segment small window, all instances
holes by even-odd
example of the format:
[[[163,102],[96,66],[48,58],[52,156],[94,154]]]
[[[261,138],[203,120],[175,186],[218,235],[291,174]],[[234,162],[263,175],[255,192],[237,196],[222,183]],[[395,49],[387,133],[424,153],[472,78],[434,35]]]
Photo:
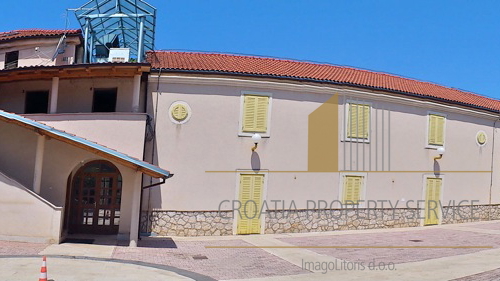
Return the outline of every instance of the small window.
[[[370,126],[370,108],[371,108],[369,104],[349,103],[347,119],[347,139],[353,139],[368,140],[369,136]]]
[[[7,52],[5,56],[5,69],[10,69],[17,68],[18,66],[19,55],[19,51],[14,51],[12,52]]]
[[[94,91],[93,102],[92,112],[116,112],[117,90],[118,89],[114,88],[112,89],[95,89]]]
[[[443,146],[444,144],[444,138],[445,116],[434,114],[429,114],[428,135],[428,145],[437,146]]]
[[[358,176],[346,175],[345,177],[344,175],[343,193],[342,204],[350,205],[354,204],[354,205],[358,204],[359,200],[361,200],[361,191],[363,184],[364,177],[362,176]]]
[[[48,113],[49,92],[47,91],[33,91],[29,92],[26,92],[25,107],[25,113],[27,114]]]
[[[243,104],[242,127],[242,133],[264,133],[268,132],[268,113],[269,109],[270,97],[266,96],[255,95],[245,94],[243,97]]]

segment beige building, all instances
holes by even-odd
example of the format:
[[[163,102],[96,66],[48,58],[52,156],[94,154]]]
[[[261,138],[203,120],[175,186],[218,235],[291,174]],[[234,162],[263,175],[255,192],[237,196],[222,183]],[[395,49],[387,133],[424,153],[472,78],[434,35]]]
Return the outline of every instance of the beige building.
[[[148,112],[153,113],[156,121],[156,139],[147,146],[145,157],[161,166],[167,165],[177,175],[164,186],[152,189],[144,195],[149,221],[143,224],[143,230],[166,235],[224,235],[254,233],[302,232],[385,227],[404,227],[494,219],[499,217],[500,189],[497,169],[499,155],[494,143],[500,103],[496,100],[429,83],[358,69],[285,60],[217,54],[170,52],[150,52],[147,57],[152,64],[148,87]],[[257,132],[262,138],[254,152],[252,136]],[[224,218],[213,217],[216,211]]]
[[[136,245],[139,235],[169,235],[176,236],[252,234],[418,226],[500,218],[499,152],[494,150],[500,109],[499,101],[450,88],[386,74],[345,67],[276,59],[218,54],[171,52],[149,52],[145,63],[126,62],[82,63],[82,33],[78,30],[66,31],[22,30],[0,35],[0,122],[3,137],[0,141],[0,210],[8,216],[1,217],[0,239],[59,242],[78,234],[110,234]]]

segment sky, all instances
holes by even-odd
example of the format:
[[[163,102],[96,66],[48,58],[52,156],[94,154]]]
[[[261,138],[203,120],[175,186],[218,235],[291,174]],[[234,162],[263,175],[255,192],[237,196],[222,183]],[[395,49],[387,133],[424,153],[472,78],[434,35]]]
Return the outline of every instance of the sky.
[[[147,0],[157,8],[156,50],[199,51],[263,56],[341,65],[388,73],[434,83],[500,99],[500,0],[479,0],[475,1],[453,0],[427,1],[365,0],[266,0]],[[82,6],[86,1],[72,0],[40,1],[25,0],[21,1],[4,1],[0,14],[0,31],[31,28],[65,29],[66,9]],[[74,15],[71,11],[68,16],[70,28],[80,28]]]

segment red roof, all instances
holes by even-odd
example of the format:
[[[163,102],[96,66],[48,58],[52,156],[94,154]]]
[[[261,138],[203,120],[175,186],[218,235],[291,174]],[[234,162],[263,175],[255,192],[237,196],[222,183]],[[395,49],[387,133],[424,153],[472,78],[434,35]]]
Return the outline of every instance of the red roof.
[[[500,100],[493,99],[468,92],[431,83],[400,77],[385,73],[364,70],[348,67],[289,60],[249,56],[209,53],[160,51],[149,51],[147,57],[153,69],[165,69],[171,71],[188,71],[226,73],[244,75],[254,75],[294,79],[302,79],[378,89],[442,100],[495,111],[500,111]]]
[[[9,40],[26,38],[31,37],[52,37],[61,36],[65,34],[70,35],[77,35],[81,34],[81,29],[63,30],[56,30],[34,29],[24,29],[22,30],[16,30],[4,32],[0,32],[0,41],[5,41]]]

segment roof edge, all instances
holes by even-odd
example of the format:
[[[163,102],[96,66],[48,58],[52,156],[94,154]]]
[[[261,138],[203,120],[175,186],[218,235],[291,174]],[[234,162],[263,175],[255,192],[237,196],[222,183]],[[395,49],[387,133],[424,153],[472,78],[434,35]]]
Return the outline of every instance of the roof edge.
[[[291,76],[262,74],[254,73],[236,72],[213,70],[194,70],[171,68],[151,68],[151,72],[165,72],[176,73],[174,72],[185,73],[216,74],[221,74],[235,76],[250,77],[269,78],[297,81],[301,81],[346,86],[351,86],[365,89],[378,90],[412,97],[443,102],[450,104],[465,106],[466,107],[486,111],[490,113],[500,113],[500,110],[484,107],[452,100],[429,96],[410,92],[399,91],[392,89],[361,84],[352,83],[332,80],[324,80],[311,78]],[[487,97],[453,88],[448,88],[468,94],[486,98],[490,98]],[[429,82],[414,80],[415,81],[436,85],[442,87],[446,87]],[[407,80],[411,78],[403,78]],[[385,75],[391,75],[390,73]]]

